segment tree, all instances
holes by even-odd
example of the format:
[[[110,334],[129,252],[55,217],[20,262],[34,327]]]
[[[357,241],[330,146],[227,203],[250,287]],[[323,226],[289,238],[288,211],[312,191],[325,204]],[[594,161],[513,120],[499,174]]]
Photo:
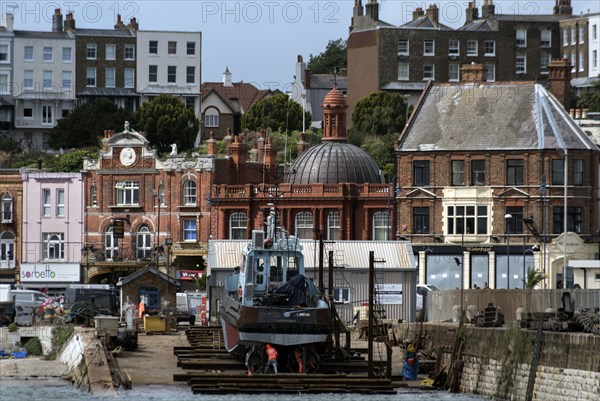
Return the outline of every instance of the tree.
[[[593,85],[593,86],[584,92],[582,94],[577,100],[577,108],[588,108],[590,112],[600,112],[600,75]]]
[[[66,149],[88,147],[98,147],[103,136],[104,130],[110,130],[121,131],[123,127],[124,122],[131,119],[131,114],[127,111],[116,106],[110,99],[104,98],[100,98],[94,102],[85,104],[75,109],[65,117],[59,120],[57,126],[51,130],[49,140],[49,146],[54,149]]]
[[[365,98],[358,101],[352,114],[352,125],[355,130],[364,134],[386,135],[392,133],[400,134],[406,123],[407,109],[407,105],[402,95],[397,93],[378,91]]]
[[[152,146],[158,149],[159,152],[164,152],[170,149],[170,144],[177,144],[178,149],[183,151],[192,149],[199,129],[199,122],[192,109],[187,107],[179,98],[171,95],[163,94],[144,104],[134,113],[134,121],[135,125],[132,125],[136,130],[145,132],[146,137]]]
[[[255,131],[263,129],[268,129],[285,132],[287,127],[288,132],[302,129],[302,115],[303,111],[302,106],[294,101],[288,96],[282,93],[276,93],[273,95],[262,99],[254,103],[244,115],[242,119],[242,130]],[[306,121],[311,121],[310,113],[306,112]]]
[[[336,40],[330,40],[327,45],[325,51],[316,56],[310,55],[307,67],[311,72],[311,74],[340,74],[341,70],[347,66],[346,41],[340,38]]]
[[[78,172],[82,170],[83,166],[83,159],[85,158],[96,159],[98,156],[98,151],[92,150],[85,150],[75,150],[64,154],[60,156],[48,167],[49,171],[54,172]]]

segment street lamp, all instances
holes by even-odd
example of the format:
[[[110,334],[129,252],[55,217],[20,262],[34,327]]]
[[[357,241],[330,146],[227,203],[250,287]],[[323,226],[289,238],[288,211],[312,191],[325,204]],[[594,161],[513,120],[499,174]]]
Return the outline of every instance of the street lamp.
[[[546,272],[546,241],[547,223],[546,219],[547,199],[546,175],[542,175],[542,182],[540,186],[540,191],[543,197],[542,220],[543,218],[543,273],[545,278]]]
[[[157,220],[156,247],[155,245],[156,253],[156,269],[159,270],[159,262],[160,240],[160,210],[161,208],[160,189],[163,185],[162,180],[159,185],[159,191],[157,191],[153,188],[152,190],[151,188],[152,195],[156,198],[157,202]]]
[[[504,217],[506,222],[507,242],[506,254],[507,258],[507,289],[511,288],[510,287],[510,253],[509,249],[510,239],[510,222],[513,216],[509,213],[507,213]]]
[[[459,269],[460,283],[460,295],[461,301],[460,310],[461,314],[460,316],[459,325],[462,326],[464,322],[464,291],[463,274],[464,268],[463,264],[459,258],[454,256],[454,260],[457,265]],[[464,248],[463,250],[463,262],[464,260]]]

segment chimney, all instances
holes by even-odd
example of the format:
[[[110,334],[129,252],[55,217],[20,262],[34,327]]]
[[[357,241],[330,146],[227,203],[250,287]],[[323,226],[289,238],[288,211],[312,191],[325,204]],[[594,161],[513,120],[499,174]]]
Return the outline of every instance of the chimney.
[[[492,0],[484,0],[484,3],[482,7],[482,16],[484,19],[491,18],[495,15],[495,5],[494,5]]]
[[[572,15],[572,13],[571,0],[556,0],[555,5],[553,9],[553,14],[558,15]]]
[[[304,77],[306,67],[306,63],[304,63],[303,59],[304,58],[300,55],[297,56],[297,61],[295,69],[296,72],[295,77],[295,82],[299,82],[303,84]]]
[[[6,29],[8,32],[12,32],[14,28],[14,14],[10,13],[4,13],[3,15],[3,19],[2,24]]]
[[[266,131],[261,129],[259,138],[257,140],[257,161],[262,163],[263,162]]]
[[[277,165],[277,149],[273,146],[271,141],[271,137],[267,137],[267,144],[265,145],[264,152],[264,161],[265,167],[272,167]]]
[[[114,29],[117,30],[125,30],[126,28],[126,27],[122,21],[121,16],[120,14],[117,14],[117,20],[114,26]]]
[[[311,87],[311,74],[310,69],[305,69],[304,72],[304,88],[306,89],[310,89]]]
[[[472,22],[478,18],[478,10],[474,3],[475,2],[469,2],[468,7],[466,10],[466,20],[465,24],[471,23]]]
[[[234,163],[234,164],[238,165],[245,164],[247,160],[247,144],[240,142],[240,137],[236,134],[233,138],[233,141],[229,147],[229,153]]]
[[[226,67],[226,69],[224,73],[223,74],[223,86],[226,87],[232,87],[232,75],[230,71],[229,72],[228,67]]]
[[[478,64],[474,63],[468,64],[463,64],[461,68],[461,73],[462,79],[460,80],[464,83],[479,83],[486,82],[486,72],[487,68],[482,64]]]
[[[56,8],[53,16],[52,17],[52,32],[62,32],[63,30],[63,16],[62,16],[60,8]]]
[[[379,5],[377,1],[378,0],[368,0],[368,2],[365,7],[366,13],[366,15],[372,19],[374,21],[378,21],[379,19]]]
[[[567,110],[569,110],[570,104],[570,95],[571,67],[569,60],[565,59],[552,59],[548,66],[548,79],[550,83],[550,92],[563,106]]]
[[[214,132],[210,131],[209,135],[209,139],[207,141],[207,151],[208,155],[215,156],[217,152],[217,142],[214,137]]]
[[[229,148],[232,142],[233,137],[232,136],[230,127],[229,129],[228,127],[226,131],[226,135],[223,139],[224,142],[227,150],[228,155],[229,153]]]
[[[132,18],[131,18],[129,23],[127,26],[127,28],[135,32],[137,32],[139,29],[139,25],[136,18],[134,17]]]
[[[438,26],[439,14],[439,10],[436,4],[431,4],[433,5],[430,5],[426,12],[428,17],[433,21],[434,25]]]
[[[419,7],[414,10],[413,13],[413,20],[415,20],[419,18],[424,16],[425,13],[421,7]]]
[[[71,12],[66,15],[66,18],[64,22],[64,31],[66,32],[75,31],[76,27],[75,24],[75,20],[73,17],[73,12],[72,14]]]
[[[309,148],[310,144],[305,140],[306,135],[304,132],[300,134],[300,138],[298,142],[297,143],[297,157],[299,157],[303,152]]]

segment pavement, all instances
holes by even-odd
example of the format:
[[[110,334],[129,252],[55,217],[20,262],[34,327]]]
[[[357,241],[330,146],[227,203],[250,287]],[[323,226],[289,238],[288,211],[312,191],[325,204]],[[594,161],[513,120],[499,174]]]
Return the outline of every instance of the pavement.
[[[66,378],[67,370],[66,366],[58,360],[45,360],[38,357],[28,357],[26,358],[16,358],[0,359],[0,383],[3,379],[10,378],[14,379],[37,378]]]

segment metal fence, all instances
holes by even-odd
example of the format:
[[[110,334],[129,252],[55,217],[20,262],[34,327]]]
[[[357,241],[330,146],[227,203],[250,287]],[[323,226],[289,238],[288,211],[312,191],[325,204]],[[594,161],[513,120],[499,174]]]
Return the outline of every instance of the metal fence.
[[[531,307],[530,312],[535,313],[544,312],[549,308],[558,309],[563,307],[562,300],[565,293],[570,294],[573,310],[591,307],[600,307],[600,290],[571,289],[567,290],[525,290],[521,289],[507,290],[477,289],[470,289],[463,292],[465,311],[469,305],[474,305],[477,311],[481,311],[491,303],[503,310],[506,322],[511,322],[517,319],[517,309],[521,307]],[[452,290],[448,291],[430,292],[427,296],[427,321],[449,321],[453,319],[453,308],[460,310],[461,300],[461,290]]]

